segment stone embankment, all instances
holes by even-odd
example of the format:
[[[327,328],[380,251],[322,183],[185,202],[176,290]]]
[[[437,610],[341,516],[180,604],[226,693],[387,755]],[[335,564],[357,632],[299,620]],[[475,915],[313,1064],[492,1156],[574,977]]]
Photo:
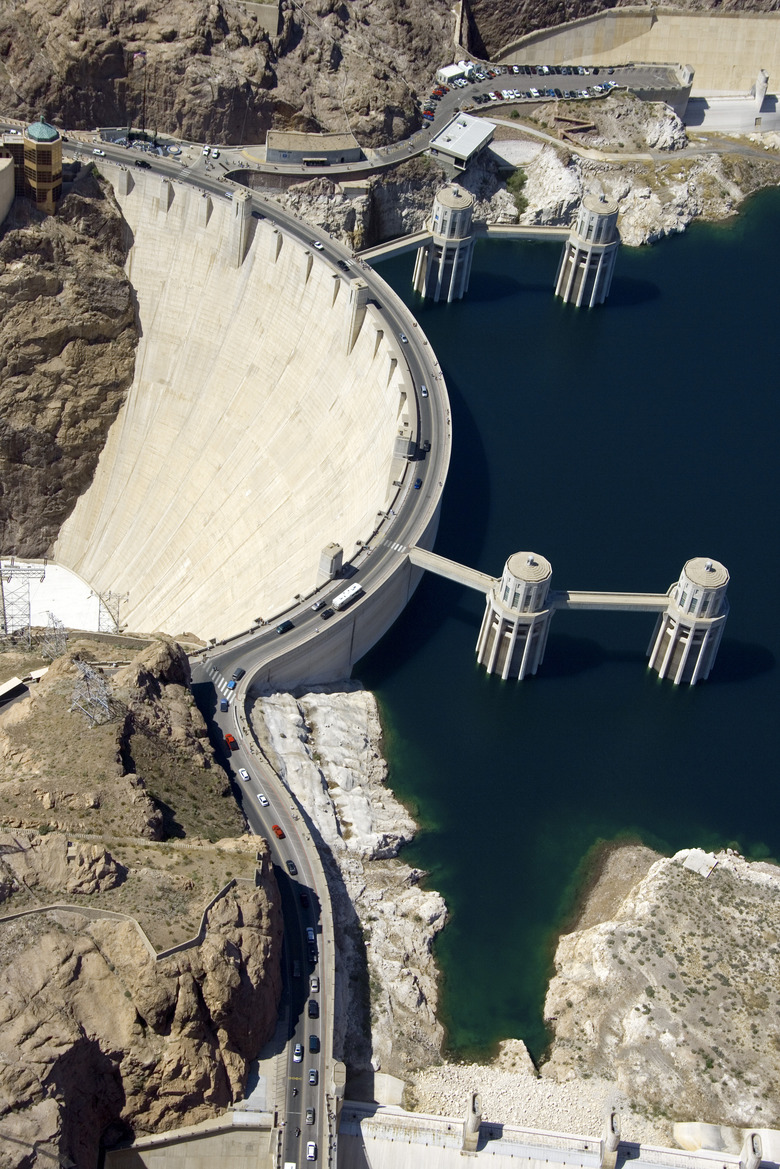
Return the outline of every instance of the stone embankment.
[[[601,1077],[579,1078],[561,1084],[539,1076],[521,1040],[506,1040],[500,1046],[499,1055],[490,1064],[450,1063],[422,1070],[412,1077],[407,1094],[407,1104],[422,1112],[457,1117],[464,1115],[470,1091],[479,1091],[485,1121],[592,1137],[601,1136],[605,1119],[613,1106],[620,1110],[625,1140],[671,1144],[671,1127],[649,1119],[634,1107],[611,1079]]]
[[[386,786],[387,766],[380,753],[381,731],[374,696],[348,681],[335,688],[316,688],[301,694],[276,693],[257,699],[250,714],[253,729],[271,762],[314,826],[329,883],[336,927],[338,997],[336,1004],[336,1052],[354,1073],[370,1067],[404,1077],[411,1068],[438,1061],[443,1032],[436,1019],[437,973],[431,952],[434,937],[444,924],[447,911],[439,894],[420,887],[421,873],[396,858],[397,851],[414,836],[415,823]]]

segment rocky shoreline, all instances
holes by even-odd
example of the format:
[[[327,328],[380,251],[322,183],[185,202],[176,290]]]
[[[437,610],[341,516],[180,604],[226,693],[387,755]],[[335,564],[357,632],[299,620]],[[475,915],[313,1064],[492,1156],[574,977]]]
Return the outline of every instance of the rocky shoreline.
[[[344,1059],[352,1077],[370,1069],[405,1078],[411,1069],[439,1061],[444,1032],[437,1020],[437,972],[432,953],[433,940],[446,921],[446,908],[439,894],[421,888],[422,873],[397,858],[400,848],[414,837],[415,822],[386,785],[387,765],[381,754],[381,728],[374,696],[356,683],[344,682],[337,687],[314,687],[304,692],[270,694],[257,698],[250,713],[251,726],[266,755],[312,824],[329,885],[336,927],[337,996],[334,1047],[337,1057]]]
[[[256,699],[251,716],[254,731],[269,759],[314,826],[334,901],[340,998],[337,1003],[336,1054],[346,1061],[353,1082],[364,1070],[385,1071],[405,1081],[404,1105],[410,1109],[460,1117],[472,1089],[480,1092],[485,1120],[598,1137],[611,1108],[620,1110],[623,1138],[653,1145],[674,1146],[674,1123],[700,1121],[718,1125],[770,1125],[780,1120],[770,1098],[780,1079],[780,1064],[756,1042],[757,1019],[774,1044],[774,1022],[763,1014],[776,996],[780,929],[780,870],[724,852],[702,865],[700,850],[687,850],[667,859],[638,843],[615,842],[596,854],[573,928],[559,938],[544,1014],[555,1035],[545,1062],[537,1069],[520,1039],[506,1039],[490,1064],[447,1062],[442,1058],[443,1030],[437,1019],[437,975],[431,947],[447,916],[441,896],[420,886],[421,873],[404,864],[396,854],[414,836],[415,823],[387,787],[387,766],[381,754],[381,728],[375,698],[355,682],[290,694],[269,694]],[[743,954],[739,943],[757,921],[767,942],[753,957]]]

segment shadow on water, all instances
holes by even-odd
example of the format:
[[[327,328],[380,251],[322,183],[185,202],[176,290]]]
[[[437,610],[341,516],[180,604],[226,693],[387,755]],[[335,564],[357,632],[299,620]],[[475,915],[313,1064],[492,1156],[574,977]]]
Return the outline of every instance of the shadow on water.
[[[453,455],[442,507],[442,514],[436,544],[438,550],[458,546],[460,556],[472,567],[478,563],[484,544],[484,534],[491,508],[491,482],[489,462],[484,440],[473,414],[455,376],[450,379],[449,371],[444,369],[453,417],[453,427],[457,437],[453,447]]]
[[[634,650],[608,650],[595,640],[563,634],[551,634],[546,648],[542,670],[545,678],[560,678],[573,677],[602,666],[607,663],[623,663],[641,666],[646,664],[647,658],[642,652]]]
[[[616,275],[613,280],[610,291],[609,300],[610,308],[621,307],[632,307],[648,303],[659,299],[661,294],[660,289],[657,285],[649,281]]]
[[[504,274],[498,274],[491,276],[485,273],[472,272],[469,287],[469,295],[483,303],[487,303],[517,296],[518,292],[527,290],[526,286],[520,281]],[[420,306],[415,305],[415,310]],[[549,287],[545,290],[549,292]]]
[[[741,682],[751,679],[774,670],[776,663],[776,658],[768,648],[762,645],[746,643],[728,639],[724,639],[718,651],[717,665],[708,679],[708,685]]]

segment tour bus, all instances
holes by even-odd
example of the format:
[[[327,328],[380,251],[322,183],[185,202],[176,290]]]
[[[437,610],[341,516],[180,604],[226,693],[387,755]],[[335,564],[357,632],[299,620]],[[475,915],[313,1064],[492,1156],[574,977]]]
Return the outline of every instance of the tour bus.
[[[335,610],[342,610],[363,594],[363,590],[359,584],[354,583],[333,598],[330,603]]]

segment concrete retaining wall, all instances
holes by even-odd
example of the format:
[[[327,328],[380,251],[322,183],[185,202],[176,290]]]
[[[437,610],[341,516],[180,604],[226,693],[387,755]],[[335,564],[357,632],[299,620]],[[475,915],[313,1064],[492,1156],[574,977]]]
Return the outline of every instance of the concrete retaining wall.
[[[741,12],[717,13],[709,11],[683,13],[670,8],[634,8],[626,7],[583,18],[558,27],[531,33],[503,47],[496,59],[501,62],[528,63],[610,65],[645,62],[677,62],[694,67],[695,73],[692,93],[748,92],[755,82],[759,69],[765,69],[777,84],[780,80],[780,16]]]

